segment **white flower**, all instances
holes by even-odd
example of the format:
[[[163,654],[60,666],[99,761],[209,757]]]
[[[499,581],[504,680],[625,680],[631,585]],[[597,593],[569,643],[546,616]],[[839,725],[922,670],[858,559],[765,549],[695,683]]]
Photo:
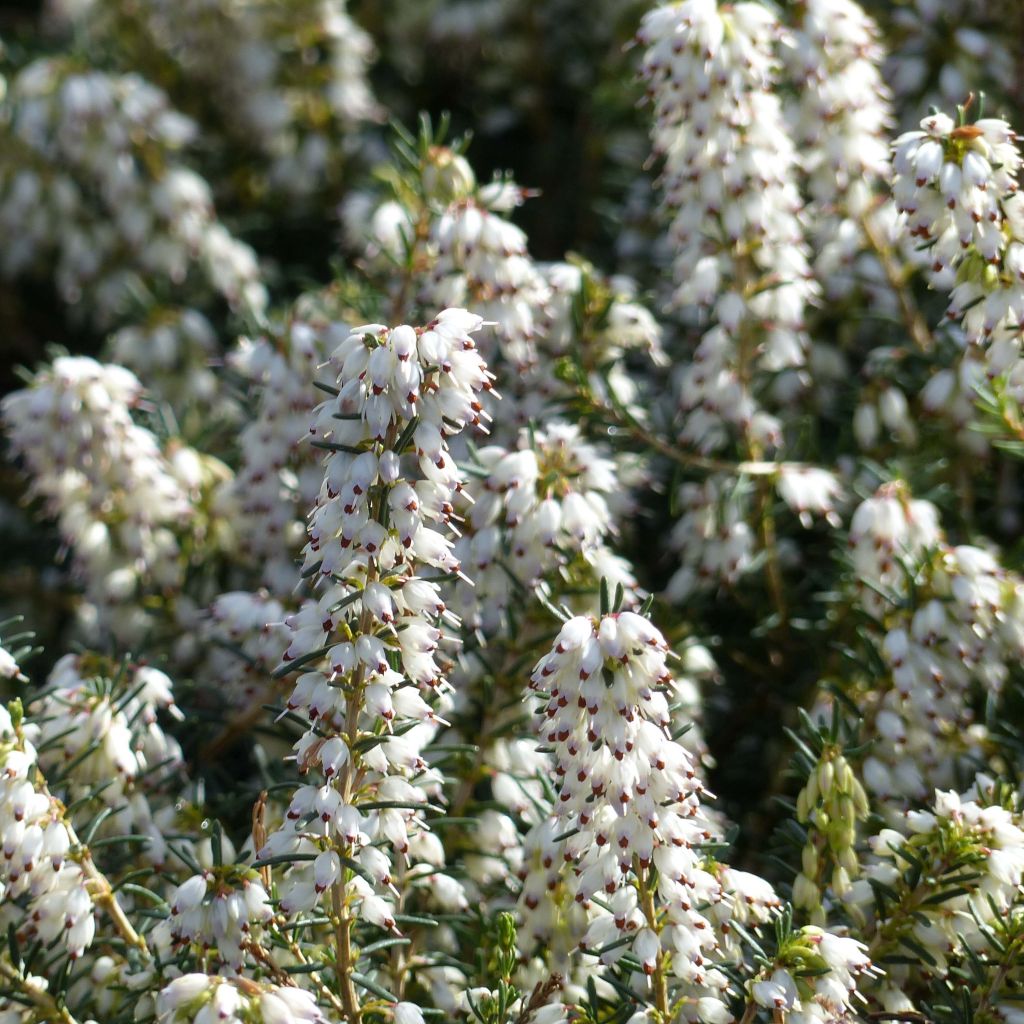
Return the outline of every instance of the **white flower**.
[[[773,972],[770,978],[754,983],[752,987],[752,994],[757,1003],[770,1009],[799,1010],[801,1006],[795,982],[789,972],[780,969]]]
[[[777,486],[779,494],[790,508],[797,512],[803,526],[810,527],[813,514],[821,516],[834,526],[838,524],[837,506],[844,493],[842,486],[834,474],[824,469],[782,463]]]

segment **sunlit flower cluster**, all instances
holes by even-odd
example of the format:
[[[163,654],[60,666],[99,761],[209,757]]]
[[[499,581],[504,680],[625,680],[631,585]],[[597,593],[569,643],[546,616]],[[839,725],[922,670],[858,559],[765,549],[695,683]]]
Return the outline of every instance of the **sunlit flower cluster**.
[[[287,706],[308,716],[311,728],[296,744],[299,769],[322,777],[295,790],[283,824],[265,843],[260,855],[317,854],[311,864],[293,867],[282,890],[281,905],[289,913],[314,908],[329,891],[337,909],[353,906],[360,919],[384,928],[394,928],[393,886],[417,863],[439,863],[423,816],[430,793],[436,789],[425,751],[441,720],[437,704],[445,699],[443,629],[456,626],[431,575],[460,572],[447,531],[462,478],[446,439],[470,423],[481,423],[480,395],[492,381],[470,335],[481,328],[481,318],[460,309],[446,309],[425,327],[368,325],[357,329],[336,349],[331,360],[338,373],[336,393],[317,409],[309,430],[326,452],[320,493],[310,518],[304,571],[320,580],[319,594],[286,619],[293,633],[284,658],[303,667]],[[344,868],[354,857],[363,869],[353,876]],[[382,738],[369,748],[360,739],[377,734]]]
[[[665,159],[661,185],[674,254],[675,303],[707,310],[717,323],[702,337],[689,367],[680,375],[681,403],[686,416],[681,440],[704,452],[723,448],[733,429],[758,448],[780,445],[779,420],[761,407],[751,386],[752,375],[804,365],[806,355],[805,308],[818,291],[808,267],[808,250],[799,216],[803,203],[796,185],[797,155],[784,121],[781,103],[772,86],[778,70],[773,46],[780,28],[767,8],[747,2],[719,10],[713,0],[689,0],[657,7],[646,16],[638,36],[647,49],[642,70],[654,107],[653,141],[656,153]]]

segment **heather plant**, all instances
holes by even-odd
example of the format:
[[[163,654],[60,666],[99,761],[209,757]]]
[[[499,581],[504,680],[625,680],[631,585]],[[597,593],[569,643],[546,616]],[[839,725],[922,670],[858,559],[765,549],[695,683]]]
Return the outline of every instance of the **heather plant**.
[[[4,450],[0,504],[0,1024],[429,1024],[1022,1024],[1024,992],[1024,495],[1024,216],[1020,194],[1019,11],[1005,3],[672,0],[646,3],[257,0],[59,2],[0,22],[0,340],[13,363],[0,405]]]

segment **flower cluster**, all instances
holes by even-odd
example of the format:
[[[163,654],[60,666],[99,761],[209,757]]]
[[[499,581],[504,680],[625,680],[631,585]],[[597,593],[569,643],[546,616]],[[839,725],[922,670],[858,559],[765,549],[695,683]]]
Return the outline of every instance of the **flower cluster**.
[[[492,444],[474,453],[480,475],[469,479],[463,492],[471,501],[465,533],[454,549],[473,580],[459,587],[457,610],[464,620],[493,633],[524,590],[530,590],[555,571],[590,571],[595,581],[604,578],[631,590],[637,587],[628,563],[611,551],[607,542],[618,530],[609,503],[623,477],[608,453],[585,441],[577,427],[551,420],[543,430],[522,431],[513,450]]]
[[[631,938],[628,945],[616,943],[612,961],[630,950],[649,975],[669,957],[674,976],[723,993],[728,982],[709,960],[717,944],[715,932],[702,910],[722,898],[720,883],[704,866],[699,846],[713,837],[712,827],[701,808],[702,787],[688,752],[668,732],[673,681],[666,664],[668,649],[663,637],[648,620],[631,611],[604,615],[600,620],[579,616],[565,622],[550,652],[536,666],[529,686],[543,701],[538,727],[541,738],[553,747],[558,788],[552,811],[554,827],[569,838],[549,840],[570,868],[568,886],[576,902],[585,905],[597,897],[610,909],[594,918],[580,942],[581,949],[597,952],[621,936]],[[666,918],[656,922],[650,902],[656,893]]]
[[[998,379],[1015,402],[1020,402],[1024,377],[1020,348],[1020,326],[1024,316],[1024,208],[1017,183],[1021,159],[1012,127],[1004,120],[986,117],[967,124],[961,107],[961,124],[941,112],[924,119],[919,130],[903,134],[895,143],[893,191],[898,204],[906,216],[906,230],[925,249],[932,286],[951,294],[946,318],[961,325],[965,338],[964,350],[953,365],[936,367],[920,396],[925,409],[944,416],[960,427],[959,441],[965,447],[982,453],[987,446],[983,436],[967,428],[977,419],[973,407],[978,386]]]
[[[321,191],[325,179],[337,179],[345,134],[378,113],[366,76],[373,49],[371,41],[348,14],[344,0],[293,0],[271,6],[240,6],[223,0],[146,0],[142,3],[118,3],[77,3],[69,13],[74,26],[113,50],[119,60],[135,68],[143,68],[166,87],[177,105],[203,121],[207,136],[224,150],[223,158],[237,164],[244,153],[253,163],[246,171],[254,176],[253,188],[270,187],[295,199]],[[291,50],[301,47],[301,59],[291,59]]]
[[[228,1024],[240,1024],[244,1021],[254,1024],[326,1024],[328,1019],[317,1006],[312,995],[301,988],[259,983],[245,978],[231,979],[199,973],[185,974],[173,980],[160,992],[156,1002],[158,1019],[169,1024],[200,1024],[214,1020]]]
[[[27,938],[37,938],[46,943],[58,942],[73,959],[80,957],[93,940],[96,925],[93,901],[82,866],[70,854],[77,840],[65,820],[61,806],[49,793],[37,772],[38,759],[36,749],[22,731],[17,710],[13,718],[6,708],[0,707],[0,829],[3,837],[0,858],[0,893],[3,897],[2,921]]]
[[[734,583],[748,570],[754,555],[755,536],[748,522],[747,484],[724,475],[709,475],[704,481],[683,483],[678,492],[679,517],[673,527],[670,540],[682,563],[671,579],[668,590],[674,600],[683,601],[695,590],[713,581]]]
[[[285,662],[304,666],[287,705],[309,717],[310,729],[296,744],[299,769],[320,776],[294,793],[283,824],[262,846],[261,857],[293,852],[314,858],[290,869],[281,892],[281,907],[290,914],[315,907],[328,893],[347,930],[353,913],[370,924],[392,929],[397,911],[388,897],[416,863],[443,864],[441,848],[425,829],[424,809],[434,785],[424,750],[441,722],[437,706],[444,697],[443,626],[458,623],[446,610],[434,575],[460,572],[447,532],[462,479],[447,438],[485,416],[479,398],[492,381],[470,335],[481,328],[482,319],[461,309],[446,309],[424,328],[369,325],[356,329],[331,356],[338,373],[336,394],[317,409],[310,428],[316,443],[326,450],[321,490],[310,518],[303,574],[318,579],[320,594],[287,619],[292,632]],[[431,885],[444,892],[439,877]]]
[[[724,447],[732,427],[757,448],[780,444],[778,419],[761,408],[751,384],[754,373],[773,373],[805,364],[805,308],[817,293],[807,261],[808,251],[799,215],[803,203],[796,185],[797,158],[773,84],[777,69],[772,47],[780,29],[767,8],[750,2],[719,10],[714,0],[688,0],[657,7],[645,17],[638,36],[647,49],[641,70],[654,106],[653,142],[656,153],[665,160],[661,184],[675,258],[675,303],[709,310],[717,322],[701,340],[680,380],[681,403],[686,416],[681,440],[705,452]]]
[[[182,660],[190,660],[202,654],[202,663],[197,672],[202,678],[215,682],[227,704],[239,708],[251,707],[253,702],[266,697],[268,681],[290,639],[289,631],[285,625],[286,610],[284,605],[264,591],[251,592],[235,591],[220,594],[209,607],[195,616],[196,631],[186,646],[190,649],[176,652]]]
[[[183,717],[174,702],[171,680],[162,672],[147,665],[129,666],[119,672],[95,656],[69,654],[60,659],[48,678],[46,695],[28,706],[33,737],[41,752],[37,758],[42,770],[54,776],[61,771],[62,793],[67,802],[96,811],[96,804],[107,809],[101,832],[106,835],[138,834],[148,839],[144,854],[154,864],[163,865],[169,856],[164,835],[154,820],[155,810],[150,801],[180,773],[184,761],[179,743],[165,732],[158,721],[157,710],[167,711],[169,717]],[[157,808],[167,800],[154,800]]]
[[[866,244],[860,219],[872,215],[876,189],[891,176],[887,134],[892,118],[890,98],[880,68],[884,52],[879,44],[877,26],[854,0],[807,0],[798,7],[799,26],[794,33],[794,46],[786,51],[787,66],[798,86],[798,100],[791,112],[795,140],[807,178],[807,188],[815,209],[813,218],[817,273],[831,296],[847,291],[857,276],[873,272],[856,259]]]
[[[892,679],[881,689],[876,681],[864,695],[866,712],[872,716],[877,743],[863,765],[865,784],[880,798],[896,802],[922,798],[935,787],[953,783],[959,765],[980,753],[986,733],[981,724],[973,722],[972,693],[999,695],[1024,646],[1024,580],[1000,566],[991,553],[969,545],[949,546],[939,529],[935,506],[912,498],[900,487],[887,487],[856,509],[849,536],[863,605],[881,627],[872,638]]]
[[[910,233],[929,244],[930,268],[934,284],[952,284],[956,272],[966,263],[954,292],[949,315],[957,320],[969,304],[982,295],[986,300],[963,321],[966,332],[972,342],[992,336],[1012,304],[1012,296],[999,286],[999,273],[1005,269],[1016,279],[1021,243],[1016,240],[1015,224],[1019,221],[1016,177],[1021,159],[1010,126],[1004,121],[992,118],[959,125],[947,115],[938,112],[922,120],[920,130],[904,133],[895,143],[893,192],[900,209],[906,214]]]
[[[932,969],[943,975],[949,968],[951,955],[964,943],[977,950],[986,946],[985,928],[1015,905],[1024,870],[1024,835],[1020,811],[1000,802],[997,784],[980,774],[967,792],[936,791],[931,809],[907,812],[896,829],[884,829],[870,841],[876,860],[865,868],[865,880],[856,883],[851,896],[870,906],[872,892],[883,886],[893,902],[883,901],[877,925],[878,946],[887,950],[918,944],[926,949]]]
[[[215,948],[220,959],[234,972],[241,973],[245,955],[244,947],[252,933],[274,916],[267,893],[254,870],[214,869],[190,878],[178,886],[171,905],[171,924],[172,940],[176,943],[196,943],[204,949]]]
[[[89,605],[83,610],[83,624],[91,633],[109,628],[125,639],[146,632],[146,613],[134,600],[144,593],[180,586],[183,569],[178,537],[187,530],[194,511],[189,492],[198,490],[202,477],[196,452],[184,447],[164,454],[154,433],[133,422],[132,411],[142,399],[142,385],[131,372],[117,365],[104,365],[86,357],[61,357],[35,375],[29,387],[4,397],[0,409],[15,452],[23,459],[31,479],[30,494],[42,499],[47,514],[56,519],[64,542],[72,551],[75,574],[82,582]]]
[[[102,323],[124,315],[138,295],[182,283],[195,267],[211,287],[240,311],[259,315],[268,301],[253,251],[231,235],[215,215],[208,183],[182,163],[177,152],[195,136],[195,125],[171,107],[165,95],[137,75],[112,76],[95,71],[79,73],[70,62],[44,58],[24,68],[11,83],[3,103],[2,138],[7,157],[0,166],[0,224],[11,241],[5,248],[0,269],[7,278],[35,270],[51,271],[63,300]]]
[[[858,979],[878,973],[874,967],[864,944],[850,937],[829,932],[814,926],[808,926],[791,935],[778,952],[775,964],[763,972],[766,976],[751,984],[751,994],[756,1004],[772,1010],[775,1016],[782,1019],[794,1018],[819,1024],[847,1021],[854,1010]]]

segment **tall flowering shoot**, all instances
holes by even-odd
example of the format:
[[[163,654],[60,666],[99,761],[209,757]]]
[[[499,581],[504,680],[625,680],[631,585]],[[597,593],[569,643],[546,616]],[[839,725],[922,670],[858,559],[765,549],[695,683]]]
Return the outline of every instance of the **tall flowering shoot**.
[[[310,727],[296,744],[297,767],[315,780],[296,789],[283,822],[258,852],[262,858],[296,857],[283,879],[279,904],[289,915],[325,906],[336,924],[334,958],[347,1014],[355,1015],[358,997],[351,978],[352,928],[356,919],[387,930],[395,928],[412,866],[434,857],[425,819],[428,801],[438,788],[427,751],[447,699],[445,642],[457,624],[442,602],[440,579],[461,572],[451,543],[453,502],[463,480],[448,443],[451,435],[487,419],[480,400],[492,381],[471,335],[482,328],[482,318],[461,309],[445,309],[425,327],[369,325],[356,329],[331,357],[338,379],[310,425],[312,443],[326,451],[321,492],[310,515],[303,570],[317,592],[287,621],[292,630],[283,670],[302,669],[286,707],[304,716]]]

